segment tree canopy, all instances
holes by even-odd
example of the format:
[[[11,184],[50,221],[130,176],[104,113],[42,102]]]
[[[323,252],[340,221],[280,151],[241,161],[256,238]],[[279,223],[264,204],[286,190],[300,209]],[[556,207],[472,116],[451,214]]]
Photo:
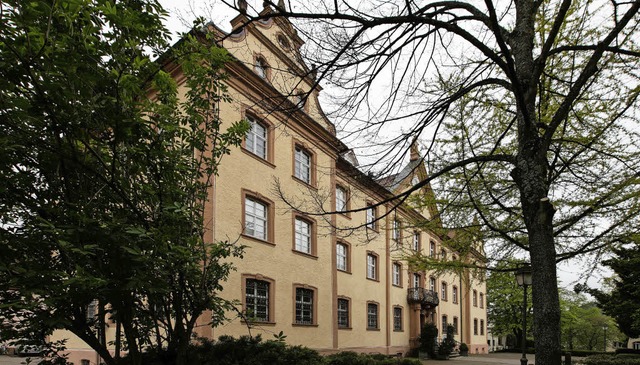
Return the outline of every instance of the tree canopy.
[[[168,34],[161,21],[167,15],[155,0],[8,1],[0,3],[0,168],[0,314],[2,338],[41,341],[55,329],[67,329],[94,348],[108,365],[116,360],[107,349],[105,327],[116,326],[116,357],[126,349],[133,364],[140,364],[140,351],[149,346],[166,349],[181,362],[200,313],[212,310],[212,325],[223,318],[223,311],[233,304],[216,296],[232,267],[224,258],[241,255],[242,249],[232,242],[208,242],[203,207],[220,159],[239,143],[247,129],[246,123],[230,123],[224,130],[216,112],[217,104],[226,100],[222,67],[229,56],[198,30],[185,35],[181,43],[168,51]],[[178,98],[178,87],[168,67],[185,73],[184,97]],[[165,53],[156,63],[152,54]]]
[[[638,189],[640,168],[637,108],[638,104],[640,57],[638,30],[640,1],[545,1],[523,0],[509,2],[439,1],[367,1],[315,2],[313,6],[291,1],[265,2],[273,11],[265,12],[245,6],[237,9],[253,21],[276,16],[300,20],[297,28],[307,42],[309,64],[318,81],[344,90],[333,113],[344,138],[364,141],[359,147],[369,147],[376,155],[361,166],[399,166],[410,144],[420,140],[428,154],[429,176],[402,194],[380,204],[402,204],[413,193],[434,183],[441,219],[433,219],[457,229],[479,226],[496,259],[516,254],[530,259],[533,270],[534,331],[537,345],[536,362],[543,365],[561,364],[560,317],[556,263],[581,255],[590,254],[595,258],[639,225],[640,204]],[[376,172],[385,174],[393,171],[383,168]]]
[[[611,268],[615,275],[612,279],[612,286],[611,290],[589,288],[585,286],[577,286],[578,291],[585,290],[596,298],[599,306],[604,313],[614,318],[621,331],[631,338],[635,338],[640,337],[640,273],[638,269],[640,266],[640,235],[634,234],[622,244],[613,249],[613,256],[602,263]]]

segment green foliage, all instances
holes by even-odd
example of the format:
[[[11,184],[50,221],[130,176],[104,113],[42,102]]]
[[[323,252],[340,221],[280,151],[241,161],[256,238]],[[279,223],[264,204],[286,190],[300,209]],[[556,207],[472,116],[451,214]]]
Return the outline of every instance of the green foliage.
[[[370,355],[364,354],[360,354],[350,351],[344,351],[338,353],[326,356],[323,360],[324,360],[323,364],[328,365],[403,365],[419,365],[420,363],[419,359],[405,358],[399,359],[391,358],[386,355],[378,354]]]
[[[165,65],[180,64],[186,76],[187,95],[181,102],[177,95],[177,85],[161,63],[153,62],[148,52],[165,52],[169,35],[161,22],[166,13],[155,0],[93,1],[3,1],[0,32],[0,160],[0,310],[2,338],[25,338],[38,342],[57,328],[69,329],[97,351],[107,364],[115,363],[102,336],[107,316],[114,320],[122,330],[123,338],[116,339],[116,347],[129,352],[133,364],[140,364],[139,353],[142,348],[165,345],[179,359],[183,358],[198,316],[205,310],[213,311],[213,325],[219,323],[232,303],[216,296],[231,269],[228,258],[240,256],[243,249],[231,242],[210,243],[205,239],[204,202],[221,158],[239,144],[248,127],[246,123],[223,124],[217,117],[216,105],[227,100],[221,67],[228,58],[225,51],[215,47],[207,35],[192,33],[161,59]]]
[[[513,271],[507,271],[517,267],[520,262],[514,259],[506,261],[499,261],[494,270],[490,271],[487,280],[487,321],[492,324],[492,333],[499,336],[508,335],[513,335],[517,340],[517,346],[519,349],[522,338],[522,322],[523,288],[518,286]],[[527,319],[527,333],[532,334],[531,328],[533,322],[531,292],[531,287],[528,288]]]
[[[562,336],[563,347],[573,353],[576,349],[581,350],[601,351],[604,347],[605,328],[606,326],[607,348],[613,341],[624,341],[625,337],[621,334],[612,318],[607,316],[597,307],[595,302],[590,301],[583,295],[570,292],[562,289],[560,293]]]
[[[455,332],[455,328],[449,324],[446,329],[446,336],[444,340],[440,344],[438,350],[438,355],[450,355],[455,347],[456,343],[454,336]]]
[[[624,240],[621,245],[613,249],[614,256],[608,260],[602,261],[604,265],[610,267],[616,275],[613,279],[613,288],[609,293],[602,290],[583,288],[597,299],[599,307],[608,315],[614,318],[622,332],[631,338],[640,337],[640,284],[640,271],[637,270],[640,265],[640,234],[634,234]]]
[[[640,365],[640,357],[633,357],[614,355],[606,355],[595,355],[589,356],[582,360],[582,364],[587,365]]]
[[[436,325],[432,323],[426,323],[423,327],[421,331],[420,340],[420,346],[421,350],[426,351],[431,358],[435,357],[436,353],[438,330]]]

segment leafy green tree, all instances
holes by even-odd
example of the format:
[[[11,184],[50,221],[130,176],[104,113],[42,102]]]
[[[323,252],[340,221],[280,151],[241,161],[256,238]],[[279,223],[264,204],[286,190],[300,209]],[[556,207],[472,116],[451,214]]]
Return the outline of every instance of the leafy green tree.
[[[624,336],[618,329],[613,319],[602,312],[597,306],[595,302],[590,301],[583,295],[570,292],[565,290],[560,291],[562,315],[561,319],[562,327],[562,341],[565,348],[571,350],[577,349],[584,350],[601,351],[605,348],[604,343],[606,336],[607,348],[615,341],[624,341]]]
[[[635,234],[623,241],[625,242],[613,249],[613,255],[610,259],[603,261],[603,264],[609,267],[614,271],[615,275],[612,279],[612,287],[609,292],[602,290],[589,288],[585,286],[578,286],[577,290],[585,290],[596,298],[598,302],[598,306],[608,315],[614,318],[620,329],[623,333],[632,338],[640,337],[640,272],[638,269],[640,266],[640,235]]]
[[[516,347],[520,348],[522,344],[522,322],[523,288],[518,286],[513,272],[509,271],[502,271],[518,265],[514,259],[511,262],[502,262],[496,265],[495,270],[490,271],[487,280],[487,321],[493,335],[502,336],[513,336],[516,341]],[[533,314],[531,300],[529,299],[527,305],[527,333],[531,334]],[[531,286],[527,288],[527,297],[531,299]]]
[[[425,226],[442,223],[460,228],[482,226],[482,238],[492,245],[496,258],[519,253],[530,260],[533,270],[534,336],[537,344],[536,363],[540,365],[561,364],[560,311],[556,264],[580,255],[599,253],[640,225],[640,200],[638,174],[640,170],[640,143],[637,113],[639,91],[640,47],[637,27],[640,1],[545,0],[491,1],[341,1],[312,2],[265,1],[272,11],[255,11],[239,1],[240,11],[254,21],[277,16],[301,19],[299,30],[305,36],[313,69],[308,72],[331,85],[340,85],[344,92],[335,109],[336,123],[350,137],[367,136],[359,147],[375,146],[377,154],[360,167],[399,166],[411,144],[421,139],[428,146],[430,175],[398,196],[377,203],[402,205],[415,192],[430,190],[430,182],[437,183],[441,219],[431,219]],[[382,168],[379,173],[398,172]]]
[[[96,350],[106,364],[115,364],[121,348],[127,351],[132,364],[140,364],[143,347],[163,348],[182,365],[197,319],[204,311],[212,310],[212,326],[218,323],[232,303],[216,296],[232,267],[225,258],[241,255],[242,248],[231,242],[208,242],[204,217],[204,204],[220,159],[238,145],[247,129],[246,122],[223,126],[217,115],[217,105],[226,101],[223,68],[228,54],[216,47],[207,34],[193,31],[155,63],[148,53],[166,52],[168,35],[161,21],[166,14],[155,0],[101,0],[20,1],[10,0],[0,4],[0,181],[0,313],[2,337],[41,341],[55,329],[68,329]],[[108,352],[105,334],[108,317],[117,325],[116,356]],[[187,80],[181,85],[184,98],[178,98],[178,86],[170,72],[184,72]]]

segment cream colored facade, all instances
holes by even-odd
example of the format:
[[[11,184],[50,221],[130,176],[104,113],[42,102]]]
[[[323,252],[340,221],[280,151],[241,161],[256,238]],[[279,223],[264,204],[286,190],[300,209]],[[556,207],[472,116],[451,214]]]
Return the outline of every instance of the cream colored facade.
[[[199,336],[215,338],[223,334],[237,336],[260,333],[267,339],[282,331],[289,344],[307,346],[325,353],[346,350],[389,354],[404,353],[417,344],[421,326],[428,321],[434,321],[442,333],[443,319],[458,326],[456,341],[468,343],[471,353],[488,353],[486,330],[486,293],[484,280],[412,270],[405,258],[418,252],[424,255],[444,255],[451,258],[459,254],[448,247],[450,238],[419,230],[415,222],[431,219],[432,210],[417,211],[405,205],[395,208],[392,203],[381,204],[412,185],[415,177],[426,178],[426,171],[414,148],[409,166],[400,174],[379,182],[360,172],[349,157],[347,147],[336,138],[334,126],[323,114],[317,99],[321,88],[315,84],[314,74],[300,60],[298,52],[302,42],[286,19],[276,19],[251,24],[228,36],[211,24],[210,30],[225,38],[220,42],[236,59],[227,66],[229,93],[233,102],[219,104],[222,120],[229,123],[246,118],[256,123],[242,146],[224,158],[209,198],[206,218],[211,240],[236,240],[247,247],[243,259],[235,262],[236,269],[224,285],[223,297],[241,301],[240,313],[250,313],[245,319],[233,312],[228,313],[229,322],[213,329],[207,326],[211,313],[205,313],[197,330]],[[482,246],[472,249],[473,261],[483,262]],[[319,212],[336,212],[343,201],[350,213],[309,214]],[[241,14],[231,22],[235,29],[246,20]],[[437,302],[423,296],[432,289],[438,294]],[[73,340],[69,349],[73,352],[84,347]],[[392,223],[397,220],[401,224],[396,238]],[[374,210],[376,220],[368,224],[368,217]],[[180,73],[175,69],[174,75],[180,83]],[[298,96],[306,98],[303,105]]]

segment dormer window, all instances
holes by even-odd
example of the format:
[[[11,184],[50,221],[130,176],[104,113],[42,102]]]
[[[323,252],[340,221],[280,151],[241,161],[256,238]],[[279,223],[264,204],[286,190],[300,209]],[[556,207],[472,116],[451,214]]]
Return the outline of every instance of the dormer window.
[[[255,62],[254,69],[254,70],[259,77],[263,79],[267,79],[267,74],[268,66],[266,62],[263,57],[257,57]]]

